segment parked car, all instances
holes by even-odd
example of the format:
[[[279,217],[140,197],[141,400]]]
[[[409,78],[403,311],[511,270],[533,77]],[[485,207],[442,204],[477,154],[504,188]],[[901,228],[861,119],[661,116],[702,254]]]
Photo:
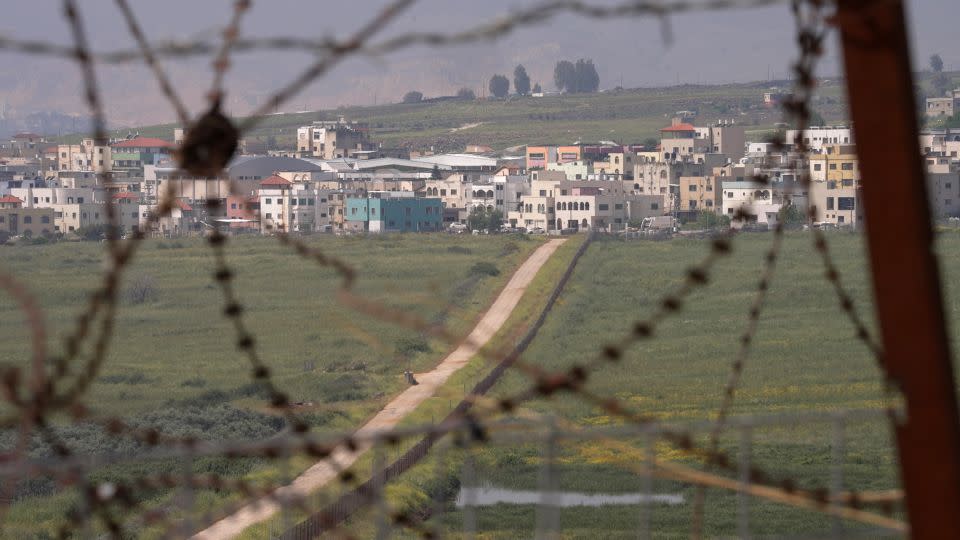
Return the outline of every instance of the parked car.
[[[466,225],[458,222],[455,222],[450,224],[446,229],[451,233],[457,234],[461,234],[465,233],[468,229]]]
[[[539,227],[535,227],[533,228],[528,230],[528,234],[545,234],[546,232],[543,228]]]

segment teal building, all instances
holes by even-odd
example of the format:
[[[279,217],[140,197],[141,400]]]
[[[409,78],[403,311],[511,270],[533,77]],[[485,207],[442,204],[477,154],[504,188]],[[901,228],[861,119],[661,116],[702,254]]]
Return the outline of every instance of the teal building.
[[[433,232],[442,230],[442,206],[440,198],[418,198],[407,192],[370,192],[367,196],[347,197],[344,218],[346,227],[351,230],[375,233],[386,232]]]

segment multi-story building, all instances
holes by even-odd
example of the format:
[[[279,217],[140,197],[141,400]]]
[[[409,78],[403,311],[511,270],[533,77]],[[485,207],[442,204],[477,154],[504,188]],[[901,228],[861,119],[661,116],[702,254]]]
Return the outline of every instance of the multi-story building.
[[[106,223],[106,215],[103,209],[104,193],[103,189],[87,188],[73,188],[55,187],[51,188],[31,187],[10,189],[11,193],[21,199],[27,207],[51,209],[54,215],[53,231],[66,233],[75,231],[83,227]]]
[[[778,216],[783,204],[782,194],[771,185],[747,180],[749,181],[722,181],[722,213],[732,219],[739,214],[745,214],[747,222],[765,223],[771,226],[776,224]],[[736,221],[731,224],[737,228],[742,225],[743,221]]]
[[[859,226],[863,219],[860,192],[860,174],[854,146],[830,144],[823,147],[822,153],[811,155],[809,161],[811,178],[810,193],[810,204],[817,208],[818,221],[845,226]]]
[[[939,97],[927,98],[925,102],[925,113],[926,117],[953,116],[954,112],[960,111],[960,89],[955,89],[943,97]]]
[[[47,161],[48,170],[65,171],[79,171],[101,173],[111,171],[113,155],[111,146],[103,144],[96,144],[93,139],[83,139],[79,145],[70,145],[62,144],[56,146],[56,161]]]
[[[850,145],[854,144],[853,131],[851,127],[835,126],[815,126],[810,127],[803,131],[803,140],[810,151],[817,153],[822,152],[825,146],[836,145]],[[801,132],[800,130],[786,130],[784,140],[787,145],[795,145]]]
[[[698,212],[702,211],[715,212],[721,207],[722,194],[720,182],[716,176],[704,176],[681,176],[679,184],[679,211]]]
[[[960,217],[960,172],[955,171],[942,173],[926,173],[927,187],[932,217],[936,220],[951,217]]]
[[[297,129],[297,154],[302,157],[310,156],[322,159],[347,158],[358,158],[363,159],[376,157],[376,148],[369,138],[369,129],[367,125],[355,122],[348,122],[341,117],[338,121],[317,121],[308,126],[303,126]]]
[[[143,176],[144,167],[150,165],[158,165],[162,162],[170,160],[175,144],[162,139],[146,137],[136,137],[111,144],[113,170]]]
[[[54,211],[49,208],[35,208],[25,207],[22,200],[12,195],[0,196],[0,235],[7,237],[12,236],[46,236],[54,233]]]
[[[425,197],[416,197],[413,192],[370,192],[365,196],[347,197],[345,208],[345,228],[355,231],[376,233],[391,232],[430,232],[443,230],[441,199]]]
[[[527,171],[538,169],[545,169],[549,164],[557,162],[557,148],[554,146],[528,146],[526,147],[525,162]]]

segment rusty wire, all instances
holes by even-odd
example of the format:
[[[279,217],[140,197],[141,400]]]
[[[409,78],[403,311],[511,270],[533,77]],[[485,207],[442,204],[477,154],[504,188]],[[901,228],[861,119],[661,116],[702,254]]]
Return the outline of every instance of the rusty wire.
[[[321,54],[319,59],[290,83],[279,90],[239,126],[241,133],[254,127],[260,116],[290,99],[294,94],[351,54],[381,55],[412,45],[442,46],[497,38],[522,26],[534,24],[564,12],[594,18],[646,15],[662,17],[683,11],[775,4],[782,0],[729,0],[665,2],[634,1],[602,7],[575,1],[547,1],[530,10],[516,12],[514,16],[454,34],[418,33],[402,35],[371,46],[368,41],[411,5],[414,0],[395,0],[346,40],[244,39],[239,36],[239,23],[250,2],[238,0],[213,64],[214,80],[209,99],[218,105],[223,96],[222,86],[231,53],[259,49],[299,49]],[[111,198],[107,197],[109,268],[65,344],[65,355],[52,358],[54,368],[49,382],[35,374],[32,399],[8,398],[17,408],[27,434],[20,434],[23,444],[34,426],[61,458],[71,458],[71,450],[49,429],[49,414],[69,408],[75,420],[90,420],[80,401],[104,364],[113,331],[119,281],[143,237],[141,233],[122,243],[116,235],[117,216]],[[619,361],[633,344],[652,337],[659,324],[682,309],[687,295],[708,284],[713,265],[731,252],[731,231],[712,241],[709,253],[699,264],[687,270],[680,288],[664,296],[651,315],[634,323],[629,334],[616,343],[606,345],[595,358],[561,373],[551,373],[518,357],[515,368],[534,380],[530,387],[451,424],[384,434],[379,441],[390,444],[421,435],[463,434],[482,443],[491,417],[513,410],[524,402],[568,392],[631,424],[650,425],[652,418],[631,410],[616,399],[593,394],[584,387],[592,372]],[[211,53],[215,48],[208,43],[150,46],[125,0],[116,0],[138,45],[138,50],[93,54],[88,47],[85,30],[74,0],[64,0],[64,13],[74,37],[74,48],[0,38],[0,49],[73,58],[82,69],[86,101],[94,119],[94,134],[97,145],[107,142],[106,123],[93,65],[98,62],[113,63],[143,60],[150,66],[161,88],[185,126],[189,116],[156,59]],[[70,514],[73,526],[83,526],[87,513],[95,515],[112,535],[121,536],[124,524],[114,516],[139,509],[134,492],[184,486],[238,491],[248,499],[270,498],[279,485],[254,489],[243,480],[227,480],[215,475],[200,477],[168,475],[143,476],[131,485],[92,486],[73,470],[60,477],[64,485],[79,485],[85,507]],[[321,445],[306,438],[308,426],[293,415],[287,396],[271,382],[269,367],[257,354],[254,335],[242,320],[243,308],[231,285],[234,275],[223,250],[227,238],[216,231],[208,238],[215,257],[214,279],[224,298],[223,314],[233,324],[237,346],[250,361],[252,378],[267,389],[272,406],[280,408],[302,442],[297,451],[320,460],[328,459],[336,447],[357,448],[352,434]],[[344,305],[406,328],[416,329],[452,343],[458,339],[446,329],[365,299],[351,292],[356,273],[348,264],[283,233],[277,237],[303,257],[335,270],[341,277],[340,298]],[[777,226],[724,395],[715,430],[718,435],[729,409],[758,323],[782,241],[782,226]],[[815,244],[842,308],[854,325],[856,334],[876,356],[879,351],[841,283],[823,234],[815,231]],[[150,428],[131,427],[118,418],[100,421],[111,434],[129,436],[152,447],[179,447],[193,450],[199,443],[191,438],[174,438]],[[688,432],[665,430],[662,438],[713,467],[732,471],[732,458],[717,448],[715,433],[706,449],[698,446]],[[822,506],[827,504],[822,488],[799,489],[794,482],[755,468],[749,472],[752,483],[777,486],[785,492],[806,497]],[[812,69],[803,59],[795,68],[800,86],[808,90],[805,99],[790,104],[801,127],[809,120],[808,102],[814,84]],[[797,38],[804,58],[811,61],[817,54],[821,38],[800,24]],[[83,368],[66,390],[57,388],[71,372],[71,364],[90,342]],[[266,446],[248,453],[229,448],[222,455],[237,457],[249,454],[273,459],[283,455]],[[433,530],[421,528],[405,514],[393,514],[392,523],[428,536]],[[149,510],[142,515],[144,523],[160,523],[169,518],[168,512]],[[170,211],[174,198],[171,192],[151,216],[152,223]],[[6,376],[8,394],[19,396],[16,370]],[[26,310],[35,334],[43,329],[42,319]],[[347,470],[338,479],[347,484],[356,478]],[[307,513],[303,501],[283,500]],[[821,7],[819,1],[794,2],[795,13],[801,3]],[[102,184],[110,182],[110,173],[98,173]],[[480,351],[482,355],[497,361],[497,352]],[[9,279],[2,283],[9,292],[17,291]],[[478,396],[467,396],[466,401],[479,402]]]

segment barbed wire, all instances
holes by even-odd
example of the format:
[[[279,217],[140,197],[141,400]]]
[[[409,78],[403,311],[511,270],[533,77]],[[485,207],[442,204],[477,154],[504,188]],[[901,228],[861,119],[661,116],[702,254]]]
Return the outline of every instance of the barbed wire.
[[[144,509],[136,493],[177,487],[238,491],[245,499],[220,513],[229,516],[249,500],[269,500],[310,514],[305,499],[278,496],[282,483],[254,487],[244,480],[211,475],[139,475],[134,481],[90,484],[82,473],[93,468],[75,455],[50,427],[50,416],[57,411],[69,411],[73,422],[96,422],[111,435],[129,437],[151,448],[173,450],[195,456],[204,452],[229,458],[262,457],[275,460],[303,454],[335,466],[334,454],[340,447],[355,453],[383,444],[395,446],[410,438],[452,435],[479,445],[488,441],[495,418],[534,399],[552,398],[563,391],[596,406],[632,426],[654,426],[655,420],[614,398],[595,394],[585,387],[592,373],[619,362],[634,344],[653,337],[660,324],[683,309],[688,295],[708,285],[715,263],[731,254],[733,229],[713,239],[706,257],[685,272],[679,287],[661,298],[650,315],[633,323],[629,333],[618,341],[605,345],[595,357],[558,372],[550,372],[516,354],[507,355],[511,368],[533,380],[530,386],[518,393],[493,400],[471,393],[460,403],[476,409],[439,424],[381,432],[367,443],[356,434],[343,435],[321,443],[308,436],[309,426],[294,414],[287,395],[272,382],[269,366],[258,354],[254,335],[243,319],[243,307],[233,288],[234,271],[227,263],[225,247],[228,238],[215,230],[208,239],[214,258],[214,278],[223,298],[223,315],[232,323],[237,347],[250,362],[252,379],[266,390],[271,406],[282,412],[297,443],[279,442],[209,446],[192,437],[173,437],[156,429],[129,425],[120,418],[94,419],[81,401],[103,366],[114,331],[119,282],[145,235],[139,232],[126,241],[119,240],[116,211],[110,196],[106,197],[108,270],[64,343],[64,354],[47,359],[42,311],[13,277],[0,273],[0,286],[21,302],[33,335],[34,375],[27,395],[23,395],[19,371],[13,367],[3,374],[4,397],[18,411],[2,421],[3,426],[21,426],[16,449],[3,457],[0,469],[15,480],[18,474],[52,473],[64,486],[79,486],[81,501],[60,533],[69,536],[72,527],[84,527],[91,514],[115,537],[124,534],[123,515],[136,515],[141,524],[170,526],[171,510]],[[126,0],[115,0],[138,47],[136,51],[91,52],[75,0],[64,0],[64,13],[74,38],[74,47],[0,37],[0,50],[69,58],[81,67],[85,100],[93,118],[94,141],[99,145],[107,144],[106,120],[94,65],[145,61],[188,132],[178,155],[182,169],[198,173],[219,172],[232,155],[239,135],[255,127],[261,116],[279,106],[351,54],[381,55],[415,45],[446,46],[499,38],[521,27],[540,24],[563,13],[598,19],[645,15],[662,18],[682,12],[773,5],[785,0],[729,0],[661,2],[631,1],[602,7],[578,1],[549,1],[459,33],[406,33],[371,45],[370,40],[413,4],[415,0],[394,0],[346,39],[242,38],[239,34],[240,21],[251,5],[248,0],[237,0],[219,47],[207,42],[150,44]],[[237,126],[219,111],[230,54],[260,49],[308,51],[318,55],[318,59]],[[708,467],[734,472],[733,458],[718,445],[757,328],[783,242],[783,225],[777,223],[769,250],[707,446],[699,446],[689,430],[663,428],[658,435],[687,455],[700,459]],[[309,246],[282,230],[276,237],[299,255],[339,274],[338,301],[353,310],[454,344],[461,338],[445,327],[367,299],[352,291],[357,272],[346,262]],[[214,54],[211,110],[193,123],[157,59]],[[819,0],[794,0],[793,5],[801,58],[794,68],[800,97],[787,103],[787,113],[803,131],[808,124],[815,80],[812,64],[822,49],[821,18],[810,24],[801,20],[801,6],[811,6],[816,13],[827,3]],[[824,487],[800,488],[794,479],[779,477],[755,466],[749,469],[750,486],[771,486],[813,510],[848,515],[864,498],[851,490],[842,501],[828,499]],[[840,279],[823,232],[814,231],[814,241],[832,288],[857,335],[877,358],[881,354]],[[26,458],[24,453],[34,428],[55,452],[54,467],[44,468]],[[404,513],[394,513],[390,522],[428,538],[437,533]],[[171,185],[147,223],[155,223],[171,211],[176,197]],[[478,355],[492,361],[505,361],[502,352],[480,348]],[[694,536],[700,535],[702,500],[694,505]],[[336,479],[347,486],[357,480],[353,471],[341,469]],[[807,149],[800,136],[795,151],[801,166]],[[320,518],[336,532],[339,523],[320,513]],[[361,508],[382,494],[382,489],[361,500]],[[111,180],[110,173],[100,171],[97,178],[103,186]],[[809,171],[802,170],[800,184],[810,187]],[[71,364],[83,357],[83,370],[74,373]],[[745,222],[749,214],[740,210],[734,221]],[[207,208],[214,211],[219,201],[210,200]],[[49,361],[53,369],[39,368]],[[15,481],[4,483],[7,492]],[[61,388],[71,374],[73,381]]]

